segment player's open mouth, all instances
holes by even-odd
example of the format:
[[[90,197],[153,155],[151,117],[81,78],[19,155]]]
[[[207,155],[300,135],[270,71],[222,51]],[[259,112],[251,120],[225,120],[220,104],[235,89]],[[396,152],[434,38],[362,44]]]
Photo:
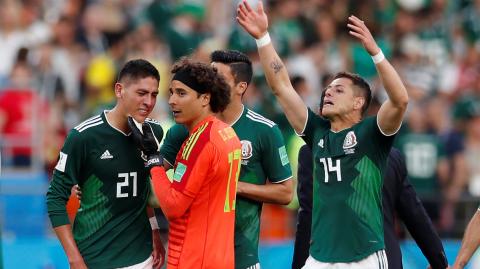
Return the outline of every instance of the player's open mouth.
[[[179,115],[180,113],[180,111],[176,110],[172,110],[173,117],[175,117]]]
[[[331,101],[325,100],[324,103],[324,105],[333,105],[333,102]]]

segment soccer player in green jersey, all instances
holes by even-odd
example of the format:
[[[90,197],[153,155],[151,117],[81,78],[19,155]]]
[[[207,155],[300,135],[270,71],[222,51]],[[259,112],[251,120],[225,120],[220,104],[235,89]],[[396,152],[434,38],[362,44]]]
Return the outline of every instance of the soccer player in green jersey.
[[[242,147],[242,154],[241,169],[237,191],[235,229],[235,269],[260,268],[258,250],[261,208],[264,202],[287,205],[292,199],[292,174],[282,135],[277,125],[270,120],[245,107],[242,102],[242,98],[252,78],[252,63],[246,55],[237,51],[225,50],[223,51],[214,51],[211,55],[212,64],[225,79],[231,89],[231,96],[230,103],[223,112],[217,113],[217,117],[232,126],[241,141]],[[165,161],[173,165],[176,156],[183,142],[188,136],[188,130],[182,125],[177,124],[170,128],[165,138],[160,152],[164,156]]]
[[[155,106],[160,78],[158,71],[153,65],[144,60],[133,60],[126,63],[120,72],[115,87],[116,105],[112,110],[106,111],[83,122],[70,131],[62,149],[47,194],[48,213],[53,227],[64,249],[71,268],[151,268],[153,263],[152,254],[152,234],[146,209],[148,197],[151,192],[148,180],[149,172],[146,168],[141,153],[136,147],[130,135],[131,131],[127,124],[127,116],[131,116],[138,122],[148,122],[159,141],[163,135],[163,130],[157,123],[147,118]],[[82,188],[82,200],[72,228],[69,222],[65,207],[72,188],[76,183]]]
[[[373,117],[363,117],[371,99],[370,86],[358,75],[343,72],[336,75],[334,79],[326,88],[321,113],[323,117],[318,116],[305,105],[301,98],[292,87],[287,70],[273,47],[268,34],[268,19],[260,0],[255,11],[245,0],[237,8],[237,21],[250,35],[257,39],[258,52],[269,84],[290,123],[297,133],[301,135],[312,150],[314,167],[312,226],[310,253],[304,268],[387,268],[384,247],[381,196],[382,180],[388,154],[390,150],[394,135],[400,127],[408,102],[408,94],[398,74],[382,53],[364,22],[352,15],[348,19],[349,33],[360,41],[366,50],[372,57],[389,99],[383,103],[377,115]]]

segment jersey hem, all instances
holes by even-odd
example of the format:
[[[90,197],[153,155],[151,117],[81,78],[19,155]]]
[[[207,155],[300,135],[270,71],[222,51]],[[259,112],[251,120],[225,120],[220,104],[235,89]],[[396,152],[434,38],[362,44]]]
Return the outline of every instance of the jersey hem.
[[[49,216],[50,218],[51,223],[54,228],[65,225],[71,224],[70,222],[67,214],[63,214],[65,215]]]
[[[293,178],[293,176],[288,176],[290,177],[281,180],[275,181],[271,181],[269,180],[271,183],[276,184],[282,183]]]
[[[403,121],[400,124],[396,130],[391,134],[386,134],[381,128],[378,121],[378,114],[376,118],[376,123],[379,130],[382,135],[389,137],[394,135],[397,134],[400,129],[402,125]]]
[[[131,259],[129,262],[129,264],[120,264],[122,263],[115,264],[114,262],[110,261],[106,264],[103,262],[93,263],[89,263],[86,265],[90,268],[102,268],[106,267],[111,268],[121,268],[133,266],[141,263],[146,261],[152,253],[150,252],[152,251],[147,251],[145,255],[145,257],[139,258],[132,261]]]
[[[310,252],[311,256],[318,261],[325,263],[345,263],[358,262],[364,259],[378,251],[386,249],[385,248],[385,246],[377,246],[364,253],[360,254],[348,259],[344,259],[338,258],[340,259],[328,258],[322,259]]]
[[[308,123],[309,117],[309,111],[307,106],[306,109],[306,118],[303,129],[302,130],[300,133],[296,130],[294,129],[295,132],[297,136],[301,137],[305,136],[305,133],[304,133]]]

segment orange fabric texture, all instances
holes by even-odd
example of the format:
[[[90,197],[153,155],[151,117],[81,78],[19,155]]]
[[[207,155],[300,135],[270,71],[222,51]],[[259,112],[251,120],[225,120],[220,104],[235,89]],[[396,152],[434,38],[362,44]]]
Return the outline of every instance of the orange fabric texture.
[[[234,269],[234,233],[236,188],[240,169],[241,151],[241,145],[238,138],[232,128],[211,115],[201,122],[194,128],[189,137],[183,144],[176,158],[174,175],[172,184],[168,179],[163,168],[159,167],[153,168],[151,172],[154,190],[163,211],[169,220],[170,228],[169,232],[168,269],[185,268],[211,268]]]

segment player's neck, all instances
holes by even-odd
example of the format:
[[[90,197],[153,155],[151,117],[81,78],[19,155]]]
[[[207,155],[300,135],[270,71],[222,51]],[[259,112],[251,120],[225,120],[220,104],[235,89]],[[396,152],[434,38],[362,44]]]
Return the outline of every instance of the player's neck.
[[[199,114],[197,118],[191,122],[190,123],[186,123],[185,125],[191,134],[198,125],[200,123],[210,116],[216,115],[209,109],[204,111],[202,112],[204,113]]]
[[[115,128],[125,133],[129,132],[129,129],[127,123],[126,116],[120,110],[116,105],[114,108],[107,113],[106,112],[106,117],[110,125]]]
[[[330,129],[334,132],[339,132],[346,129],[350,128],[356,124],[361,121],[361,118],[357,116],[353,116],[345,115],[346,116],[341,116],[333,117],[330,121]]]
[[[233,125],[240,117],[243,112],[244,108],[243,102],[239,101],[232,101],[223,112],[217,114],[217,117],[224,122],[230,125]]]

